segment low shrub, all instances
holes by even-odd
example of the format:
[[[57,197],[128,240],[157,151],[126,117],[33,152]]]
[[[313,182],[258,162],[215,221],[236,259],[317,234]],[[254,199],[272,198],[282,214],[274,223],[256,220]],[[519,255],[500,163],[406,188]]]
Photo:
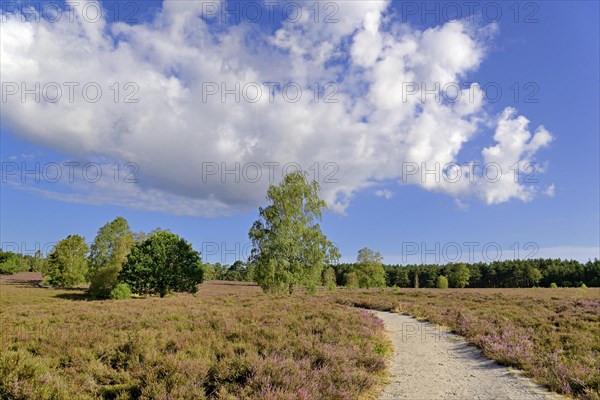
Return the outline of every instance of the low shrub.
[[[110,293],[110,298],[114,300],[126,299],[130,299],[131,297],[131,291],[129,287],[126,283],[119,283]]]

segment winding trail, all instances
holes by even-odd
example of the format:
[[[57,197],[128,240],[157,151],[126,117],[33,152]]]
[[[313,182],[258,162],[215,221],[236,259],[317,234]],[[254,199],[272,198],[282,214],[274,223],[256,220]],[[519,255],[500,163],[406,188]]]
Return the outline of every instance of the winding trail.
[[[390,367],[389,384],[383,388],[380,400],[410,399],[414,400],[421,399],[426,400],[445,399],[468,400],[472,399],[491,400],[528,400],[565,399],[565,397],[552,393],[522,376],[519,371],[501,366],[491,360],[481,356],[479,350],[467,344],[463,338],[440,327],[402,314],[376,311],[371,311],[384,322],[386,331],[394,346],[394,353]]]

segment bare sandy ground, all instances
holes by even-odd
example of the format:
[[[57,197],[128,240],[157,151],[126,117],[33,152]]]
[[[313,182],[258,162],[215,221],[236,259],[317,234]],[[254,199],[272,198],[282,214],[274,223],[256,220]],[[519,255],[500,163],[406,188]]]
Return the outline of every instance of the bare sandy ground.
[[[394,345],[394,354],[391,361],[389,383],[384,389],[380,399],[384,400],[399,399],[423,400],[450,399],[464,400],[471,399],[492,400],[565,399],[565,397],[552,393],[520,375],[519,371],[501,366],[481,355],[478,349],[468,345],[462,337],[453,334],[438,326],[396,313],[371,311],[384,322],[387,333]]]

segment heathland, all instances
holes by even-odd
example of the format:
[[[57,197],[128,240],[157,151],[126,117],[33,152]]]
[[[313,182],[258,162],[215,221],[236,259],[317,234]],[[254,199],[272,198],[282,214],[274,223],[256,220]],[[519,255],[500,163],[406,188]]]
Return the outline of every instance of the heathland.
[[[523,369],[526,375],[554,391],[585,399],[599,399],[600,377],[600,300],[597,289],[566,288],[502,289],[340,289],[309,294],[299,291],[291,295],[264,294],[255,284],[213,281],[203,283],[196,294],[175,294],[162,298],[149,296],[117,301],[106,300],[90,301],[83,290],[38,288],[31,280],[40,276],[29,273],[3,277],[0,287],[0,321],[3,331],[0,347],[0,397],[22,399],[70,398],[76,399],[97,398],[114,399],[147,398],[345,399],[374,397],[385,380],[386,361],[391,349],[380,321],[354,306],[383,310],[394,310],[444,325],[464,336],[487,356],[502,363]]]
[[[370,314],[315,296],[298,293],[292,296],[265,295],[258,286],[244,283],[210,282],[202,284],[197,294],[176,294],[164,298],[152,297],[123,300],[88,301],[84,291],[40,288],[19,280],[19,275],[13,275],[11,284],[4,279],[0,287],[0,323],[3,333],[0,342],[0,399],[200,399],[207,398],[230,399],[343,399],[358,398],[373,391],[385,371],[385,356],[389,350],[389,344],[383,333],[382,323]]]

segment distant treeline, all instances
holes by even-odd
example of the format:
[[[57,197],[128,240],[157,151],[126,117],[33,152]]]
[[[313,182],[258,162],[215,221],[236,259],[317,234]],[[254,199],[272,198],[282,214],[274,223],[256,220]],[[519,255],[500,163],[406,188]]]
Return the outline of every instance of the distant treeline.
[[[44,272],[46,260],[42,256],[41,251],[38,250],[34,255],[24,255],[0,249],[0,274],[11,274],[25,271]]]
[[[346,263],[333,266],[337,286],[364,287],[379,287],[383,285],[383,278],[387,287],[419,288],[433,288],[440,287],[440,277],[447,281],[449,287],[492,288],[547,287],[553,286],[564,287],[600,287],[600,260],[596,259],[584,263],[574,260],[550,259],[529,259],[525,260],[508,260],[489,263],[449,263],[445,265],[430,264],[416,265],[383,265],[383,274],[379,268],[366,268],[364,263]],[[0,250],[0,274],[10,274],[23,271],[45,272],[47,261],[39,251],[33,256]],[[237,261],[231,265],[204,263],[205,280],[254,281],[254,267],[242,261]]]
[[[203,264],[204,272],[204,280],[210,280],[235,281],[246,281],[251,282],[254,280],[252,267],[240,260],[239,260],[230,265],[224,265],[219,262],[213,264],[207,263]]]
[[[385,273],[385,279],[387,287],[422,288],[435,288],[438,284],[438,277],[442,276],[448,279],[451,287],[491,288],[548,287],[555,285],[561,287],[580,287],[584,285],[591,287],[600,287],[600,261],[596,259],[584,263],[574,260],[550,259],[529,259],[525,260],[513,260],[497,261],[489,263],[451,263],[444,265],[383,265]],[[352,263],[334,265],[337,284],[341,286],[347,286],[346,278],[352,271],[356,270],[356,264]]]

